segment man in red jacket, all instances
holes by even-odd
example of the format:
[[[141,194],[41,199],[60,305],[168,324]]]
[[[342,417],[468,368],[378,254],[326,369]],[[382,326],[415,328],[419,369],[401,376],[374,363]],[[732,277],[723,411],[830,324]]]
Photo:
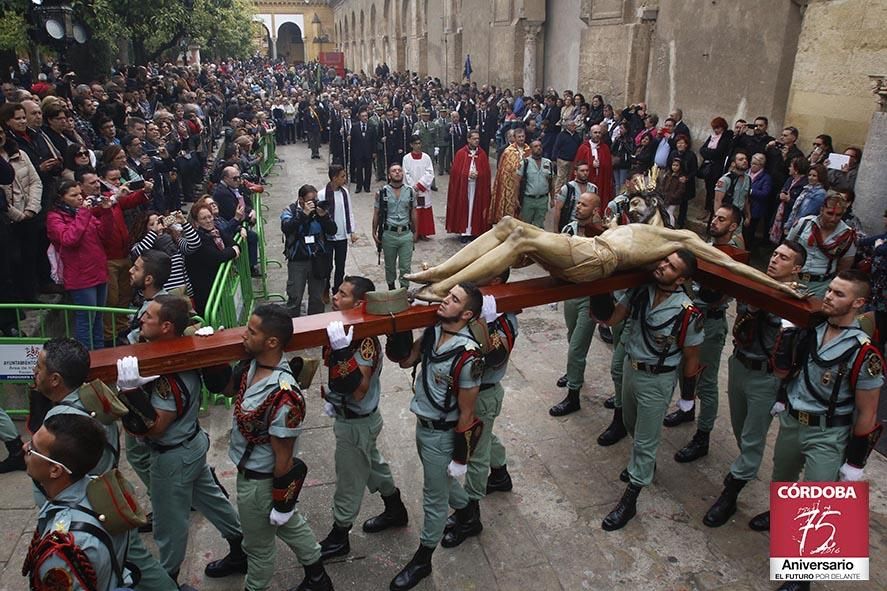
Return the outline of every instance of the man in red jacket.
[[[144,190],[131,191],[124,185],[117,189],[116,194],[110,195],[115,201],[111,208],[112,223],[112,231],[100,236],[107,257],[108,277],[106,307],[130,308],[133,294],[129,279],[129,270],[132,264],[129,254],[132,245],[123,211],[148,203],[149,199]],[[76,179],[80,184],[85,200],[101,198],[101,187],[98,176],[92,168],[77,171]],[[126,316],[118,315],[115,320],[111,315],[104,315],[104,341],[113,341],[118,333],[128,328]]]
[[[613,173],[611,153],[609,147],[603,140],[603,129],[599,124],[591,127],[589,140],[583,142],[576,154],[574,161],[574,168],[581,162],[589,163],[589,176],[588,181],[597,186],[601,204],[601,214],[613,196]]]

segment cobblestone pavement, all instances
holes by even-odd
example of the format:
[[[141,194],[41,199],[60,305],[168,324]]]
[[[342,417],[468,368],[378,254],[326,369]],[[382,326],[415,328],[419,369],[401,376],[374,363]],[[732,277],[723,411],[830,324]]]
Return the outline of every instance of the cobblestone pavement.
[[[559,419],[548,416],[548,408],[565,394],[554,383],[564,372],[567,345],[561,309],[545,306],[525,310],[519,317],[520,333],[504,383],[506,398],[496,429],[507,447],[514,491],[492,495],[481,502],[484,531],[455,549],[436,549],[433,574],[416,589],[479,590],[760,590],[778,587],[768,580],[768,535],[751,531],[745,523],[767,506],[774,426],[761,477],[742,492],[739,511],[731,522],[718,529],[705,528],[700,519],[721,491],[721,482],[737,450],[730,431],[726,395],[726,361],[720,367],[721,408],[708,456],[691,464],[676,464],[671,456],[693,436],[692,424],[664,431],[654,484],[640,494],[637,517],[622,531],[607,533],[600,528],[600,521],[616,503],[625,487],[617,477],[628,461],[629,439],[609,448],[599,447],[594,440],[612,418],[601,402],[613,392],[608,370],[612,349],[596,337],[589,352],[581,412]],[[349,557],[330,560],[327,567],[337,590],[382,591],[416,549],[421,521],[421,467],[415,448],[409,372],[387,363],[382,372],[384,426],[379,444],[392,469],[410,513],[409,527],[370,536],[354,527]],[[332,419],[321,416],[317,383],[307,393],[309,404],[305,430],[300,440],[300,453],[310,470],[298,507],[321,540],[332,526],[331,501],[334,483]],[[26,589],[20,569],[32,531],[35,513],[25,473],[0,476],[0,590]],[[271,176],[266,201],[268,257],[282,259],[278,217],[303,182],[322,188],[326,182],[326,160],[311,160],[305,144],[279,147],[283,161]],[[884,487],[887,461],[875,453],[866,472],[871,482],[871,582],[815,585],[815,589],[886,589],[887,581],[887,500]],[[191,523],[189,551],[181,579],[206,591],[242,589],[242,579],[203,580],[203,565],[227,551],[224,541],[200,515],[195,513]],[[353,195],[360,239],[348,252],[347,272],[368,276],[379,286],[385,285],[370,233],[372,195]],[[200,417],[211,438],[210,460],[229,491],[233,491],[235,470],[226,453],[232,413],[216,406]],[[433,197],[437,233],[430,242],[418,243],[414,263],[438,263],[460,248],[456,237],[444,234],[447,177],[441,177]],[[297,585],[304,574],[287,547],[280,543],[273,590]],[[286,276],[285,268],[269,268],[270,290],[284,292]],[[383,509],[378,495],[366,497],[358,523]],[[542,270],[532,267],[514,272],[514,280],[538,275]]]

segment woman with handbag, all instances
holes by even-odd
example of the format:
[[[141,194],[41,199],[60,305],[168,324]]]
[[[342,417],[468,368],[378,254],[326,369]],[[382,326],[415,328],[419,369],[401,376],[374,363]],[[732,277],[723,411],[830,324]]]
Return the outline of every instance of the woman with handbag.
[[[704,181],[706,196],[704,211],[699,220],[708,220],[713,213],[715,185],[725,172],[733,137],[733,131],[728,129],[728,125],[724,117],[715,117],[711,122],[712,132],[699,149],[703,161],[697,172],[697,177]]]

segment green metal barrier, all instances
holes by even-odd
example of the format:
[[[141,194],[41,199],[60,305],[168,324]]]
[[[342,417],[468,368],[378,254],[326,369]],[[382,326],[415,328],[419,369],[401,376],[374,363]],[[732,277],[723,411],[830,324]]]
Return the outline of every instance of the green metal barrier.
[[[258,235],[258,245],[259,251],[258,255],[259,265],[261,273],[260,286],[255,295],[257,299],[284,301],[287,299],[281,294],[273,293],[268,292],[267,277],[267,270],[269,266],[280,268],[282,267],[281,262],[273,259],[269,260],[266,255],[265,227],[265,223],[264,215],[267,209],[263,202],[264,198],[262,193],[255,193],[253,196],[254,208],[256,212],[257,220],[255,230]]]
[[[268,175],[273,167],[276,163],[276,139],[274,133],[267,133],[259,138],[259,144],[261,159],[259,165],[260,172],[263,177]]]
[[[38,311],[36,328],[31,335],[19,337],[0,337],[0,392],[4,401],[3,407],[9,415],[28,415],[28,408],[9,408],[6,402],[7,394],[6,385],[33,384],[33,367],[36,362],[37,355],[46,341],[52,338],[64,336],[71,338],[74,332],[74,312],[110,315],[115,327],[118,316],[131,316],[137,310],[122,308],[78,306],[80,305],[31,303],[27,304],[9,303],[1,303],[0,310],[9,310],[17,319],[17,328],[20,334],[25,334],[25,327],[19,317],[19,311]],[[90,349],[95,348],[90,334]],[[57,314],[52,318],[51,312],[59,312],[61,319]]]

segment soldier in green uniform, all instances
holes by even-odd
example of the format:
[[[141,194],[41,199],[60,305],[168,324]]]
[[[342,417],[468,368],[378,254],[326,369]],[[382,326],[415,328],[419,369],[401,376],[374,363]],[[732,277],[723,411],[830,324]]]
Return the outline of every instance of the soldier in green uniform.
[[[617,507],[603,519],[602,528],[608,531],[623,528],[636,513],[636,501],[641,489],[651,483],[663,420],[678,377],[678,368],[682,366],[681,392],[695,392],[699,371],[699,347],[703,340],[702,315],[682,289],[683,285],[696,270],[696,258],[689,250],[680,249],[663,259],[654,272],[654,283],[628,291],[615,306],[609,293],[591,297],[591,310],[596,318],[613,325],[630,316],[632,321],[625,343],[626,355],[623,367],[623,416],[626,429],[635,438],[628,467],[619,477],[629,484]]]
[[[773,354],[774,374],[785,383],[785,392],[773,407],[773,413],[779,415],[779,431],[774,450],[773,481],[796,482],[803,469],[805,481],[862,481],[866,461],[883,428],[876,419],[880,390],[883,384],[883,357],[859,325],[857,318],[870,294],[868,276],[856,270],[840,271],[829,285],[822,303],[822,311],[828,319],[815,328],[800,330],[784,320]],[[750,525],[754,530],[769,530],[769,511],[752,518]]]
[[[232,387],[235,394],[233,423],[229,445],[229,457],[237,467],[237,494],[238,508],[243,524],[243,547],[248,559],[245,583],[246,591],[264,591],[270,588],[275,565],[276,537],[292,548],[306,575],[297,589],[301,591],[327,591],[333,588],[322,562],[320,546],[303,516],[294,509],[307,471],[306,465],[294,456],[305,413],[305,401],[282,351],[293,336],[292,320],[286,310],[279,305],[261,305],[253,311],[243,336],[244,347],[252,359],[236,364],[232,378]]]
[[[718,292],[693,283],[692,294],[694,306],[704,312],[704,339],[700,352],[700,364],[706,369],[700,377],[698,391],[701,408],[696,431],[690,442],[675,453],[674,460],[680,463],[691,462],[708,454],[710,435],[717,417],[719,397],[718,386],[719,366],[727,332],[726,312],[731,299]],[[742,212],[735,205],[726,205],[717,209],[709,225],[710,244],[741,248],[736,241],[737,229],[741,227]],[[695,400],[680,398],[678,402],[678,408],[666,416],[663,423],[665,427],[674,427],[695,420]]]
[[[433,152],[437,145],[437,125],[432,121],[430,112],[420,106],[418,111],[419,119],[412,128],[411,137],[417,135],[419,136],[422,142],[422,146],[426,147],[429,151]],[[442,174],[435,157],[434,159],[435,154],[431,154],[433,162],[435,163],[435,175]]]
[[[535,140],[530,143],[531,156],[520,163],[516,171],[517,175],[521,179],[520,212],[519,219],[540,228],[544,227],[545,218],[554,201],[554,181],[555,175],[554,168],[550,160],[542,156],[542,140]]]
[[[404,173],[401,164],[392,164],[388,169],[388,183],[380,189],[375,198],[373,220],[373,235],[377,248],[381,248],[385,263],[386,282],[390,290],[395,288],[395,282],[399,279],[401,287],[409,287],[409,282],[404,276],[410,272],[414,245],[417,239],[417,220],[415,196],[412,188],[404,185]]]
[[[373,132],[373,137],[377,139],[375,147],[375,160],[374,158],[376,181],[385,181],[386,161],[384,139],[381,132],[382,128],[382,121],[385,109],[380,103],[369,116],[368,122]]]
[[[134,316],[131,323],[130,330],[127,334],[127,341],[131,344],[139,343],[140,337],[141,319],[151,301],[157,296],[168,294],[163,288],[171,272],[171,259],[167,253],[156,250],[148,250],[138,257],[130,269],[130,283],[133,290],[142,290],[144,300]],[[135,436],[127,431],[124,436],[127,461],[146,488],[150,492],[150,451],[143,439]],[[149,523],[140,531],[149,532],[153,529],[153,515],[149,514]]]
[[[419,546],[413,557],[391,582],[390,589],[396,591],[411,589],[432,572],[432,554],[444,535],[448,505],[457,510],[455,527],[459,530],[458,542],[481,531],[479,503],[470,500],[456,478],[466,473],[469,460],[483,426],[475,415],[475,405],[483,372],[483,361],[478,344],[468,326],[469,321],[480,316],[482,305],[482,294],[474,284],[467,283],[454,286],[437,310],[438,323],[424,331],[422,337],[408,348],[390,349],[388,355],[406,369],[421,363],[410,408],[417,417],[416,442],[423,469],[423,501],[424,519]]]
[[[733,329],[734,350],[728,361],[728,395],[732,428],[740,453],[733,462],[725,479],[723,492],[703,517],[703,523],[710,527],[718,527],[726,523],[735,512],[737,497],[747,483],[757,477],[766,443],[767,434],[772,418],[770,411],[777,398],[779,379],[774,375],[770,358],[781,324],[781,319],[776,315],[738,300],[736,320]],[[774,250],[767,268],[767,274],[779,281],[796,281],[806,257],[806,250],[795,241],[786,241]]]
[[[27,473],[46,494],[47,500],[40,509],[36,528],[22,570],[32,589],[75,591],[112,591],[124,584],[121,568],[126,550],[126,533],[111,535],[104,528],[87,497],[88,474],[93,471],[101,459],[107,443],[104,430],[93,418],[78,415],[56,416],[47,419],[25,447]]]
[[[212,523],[229,543],[231,550],[225,557],[206,565],[205,574],[213,578],[246,572],[247,560],[241,547],[242,533],[238,515],[225,496],[205,460],[210,438],[200,427],[197,417],[200,405],[201,375],[194,370],[159,376],[141,377],[138,371],[138,361],[134,356],[118,360],[118,377],[117,386],[122,398],[140,409],[140,413],[130,412],[123,420],[128,430],[143,437],[151,451],[150,490],[154,515],[154,535],[161,563],[173,579],[177,578],[181,564],[184,559],[188,536],[189,508],[194,507]],[[141,336],[150,342],[172,340],[182,335],[189,322],[189,303],[185,299],[168,295],[156,297],[148,306],[141,320]]]
[[[799,276],[801,282],[806,284],[814,296],[823,297],[830,282],[837,272],[848,269],[852,266],[856,252],[856,245],[857,238],[855,230],[849,227],[842,219],[848,205],[842,194],[834,192],[829,192],[822,206],[819,214],[806,216],[797,220],[788,233],[787,238],[801,243],[808,251],[807,261]]]
[[[333,498],[333,526],[329,534],[321,543],[323,559],[343,555],[350,551],[349,532],[359,512],[365,488],[371,493],[380,492],[385,508],[383,513],[364,522],[363,530],[368,533],[376,533],[392,527],[402,527],[408,525],[408,515],[387,463],[378,450],[376,442],[383,426],[383,420],[378,408],[380,399],[380,377],[382,366],[382,352],[378,337],[366,337],[353,346],[351,340],[353,328],[346,333],[341,322],[331,322],[327,329],[331,346],[323,348],[325,363],[329,369],[328,388],[325,395],[325,413],[334,417],[336,487]],[[360,307],[366,299],[366,292],[375,291],[375,285],[366,277],[346,276],[333,298],[332,309],[336,311]]]
[[[567,329],[568,348],[566,373],[556,382],[559,387],[567,386],[568,390],[567,396],[548,410],[551,416],[563,416],[580,410],[580,391],[583,385],[588,351],[594,335],[595,321],[589,314],[589,297],[581,297],[564,301],[564,317]],[[563,228],[562,233],[572,236],[581,236],[592,235],[587,230],[587,226],[600,222],[598,211],[600,207],[600,201],[597,193],[584,193],[577,198],[575,219]]]
[[[90,368],[89,353],[81,343],[69,338],[56,338],[46,342],[38,355],[35,371],[35,388],[55,405],[47,413],[44,421],[58,415],[88,417],[92,420],[101,421],[105,434],[106,443],[102,456],[90,473],[97,475],[104,474],[117,467],[119,459],[119,427],[115,416],[100,414],[86,407],[81,395],[81,389],[91,389],[92,384],[84,384]],[[137,567],[141,575],[137,586],[140,591],[174,591],[180,588],[148,550],[136,532],[130,532],[125,556],[127,561]],[[38,490],[35,494],[38,508],[46,501],[43,491]],[[183,584],[182,589],[191,589]]]
[[[587,192],[594,193],[598,192],[597,186],[588,182],[589,169],[589,165],[583,162],[578,164],[575,169],[575,179],[569,181],[563,185],[556,195],[553,207],[554,211],[553,217],[555,226],[554,231],[561,231],[566,224],[575,219],[575,212],[576,204],[580,195]]]
[[[620,441],[628,434],[623,419],[623,403],[622,390],[623,370],[625,358],[625,341],[631,332],[630,327],[631,321],[629,317],[613,327],[614,348],[610,368],[610,373],[614,386],[614,395],[604,401],[605,408],[614,410],[610,425],[597,437],[597,443],[602,446],[611,446]],[[626,291],[619,291],[614,293],[616,300],[620,299]]]
[[[433,122],[435,132],[434,151],[434,156],[437,161],[439,174],[449,174],[450,169],[453,157],[451,140],[449,132],[450,125],[449,116],[449,112],[445,105],[441,105],[437,112],[437,116]]]

